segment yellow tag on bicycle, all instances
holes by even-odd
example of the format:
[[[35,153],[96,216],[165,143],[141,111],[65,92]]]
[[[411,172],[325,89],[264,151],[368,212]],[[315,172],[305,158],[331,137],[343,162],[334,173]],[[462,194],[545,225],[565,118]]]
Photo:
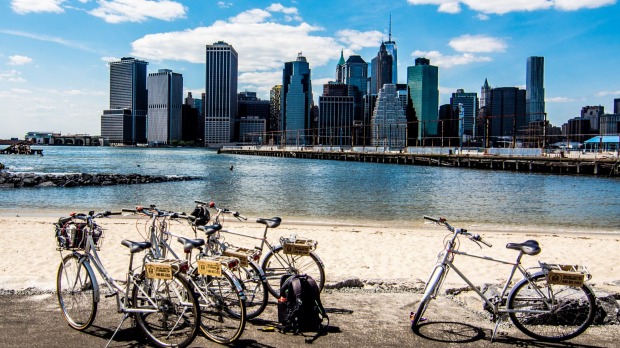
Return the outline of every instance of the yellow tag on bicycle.
[[[302,242],[304,243],[285,243],[283,246],[283,250],[284,254],[293,255],[299,255],[306,256],[310,255],[311,246],[304,241]]]
[[[161,263],[147,263],[145,266],[146,270],[146,274],[147,278],[151,279],[155,279],[170,280],[173,278],[173,272],[171,264]]]
[[[572,287],[581,287],[584,282],[584,273],[563,271],[552,270],[547,273],[547,282],[550,284],[571,286]]]
[[[233,257],[239,259],[240,263],[240,266],[245,267],[249,266],[249,259],[256,253],[256,249],[249,249],[238,247],[234,247],[232,246],[227,248],[222,252],[223,256]]]
[[[196,261],[198,266],[197,270],[198,274],[210,276],[221,276],[222,272],[222,265],[220,261],[214,260],[207,260],[201,259]]]

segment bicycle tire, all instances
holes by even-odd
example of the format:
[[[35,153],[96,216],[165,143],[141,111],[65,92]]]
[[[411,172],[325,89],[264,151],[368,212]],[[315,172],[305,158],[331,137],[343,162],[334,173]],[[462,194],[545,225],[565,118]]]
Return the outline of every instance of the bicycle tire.
[[[88,265],[87,261],[80,263],[79,257],[73,253],[64,257],[59,266],[57,277],[57,297],[64,318],[67,322],[69,326],[81,332],[91,326],[95,319],[97,309],[98,289],[95,277],[92,270]]]
[[[231,344],[238,340],[245,328],[246,316],[246,312],[245,295],[240,281],[228,270],[223,270],[222,275],[217,277],[211,276],[205,276],[194,273],[193,278],[195,285],[199,288],[198,300],[200,305],[201,311],[200,329],[207,338],[219,344]]]
[[[250,320],[256,318],[264,311],[268,304],[269,294],[263,272],[255,262],[249,262],[248,266],[244,267],[240,267],[233,272],[238,279],[242,282],[246,298],[245,302],[246,308],[246,319]]]
[[[200,308],[193,290],[184,278],[178,274],[174,274],[172,280],[150,279],[145,277],[143,272],[137,279],[132,292],[132,308],[140,310],[156,310],[152,312],[146,313],[135,312],[134,316],[137,325],[146,337],[155,345],[159,347],[187,347],[197,335],[200,322]]]
[[[266,277],[268,290],[275,298],[279,298],[280,292],[280,284],[282,276],[287,275],[306,274],[312,277],[316,282],[321,292],[325,282],[325,274],[323,262],[320,259],[312,250],[309,255],[292,255],[284,254],[282,245],[280,245],[267,253],[261,265]]]
[[[443,278],[446,273],[444,267],[436,267],[430,277],[425,287],[423,296],[413,317],[411,320],[411,326],[414,330],[418,325],[424,314],[426,310],[428,305],[438,290],[438,286],[443,283]]]
[[[530,337],[543,341],[558,342],[573,338],[584,332],[591,324],[594,319],[595,311],[595,297],[591,289],[585,284],[579,287],[547,284],[546,277],[543,273],[537,273],[530,278],[521,280],[510,292],[507,303],[510,318],[517,328]],[[542,305],[550,309],[549,313],[526,313],[521,310],[538,310],[545,309]],[[541,295],[553,300],[551,308],[544,304]]]

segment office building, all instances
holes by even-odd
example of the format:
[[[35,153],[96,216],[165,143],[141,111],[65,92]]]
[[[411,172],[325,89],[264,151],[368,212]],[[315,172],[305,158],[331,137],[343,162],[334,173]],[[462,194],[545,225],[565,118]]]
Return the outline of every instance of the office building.
[[[112,144],[130,144],[147,143],[147,128],[146,124],[147,112],[147,88],[146,84],[147,78],[147,62],[128,57],[124,57],[119,61],[109,63],[110,69],[110,103],[109,110],[104,110],[101,125],[101,135]]]
[[[415,112],[417,118],[419,122],[417,140],[424,140],[429,137],[435,137],[437,133],[438,114],[439,102],[438,75],[438,67],[430,65],[430,60],[425,58],[417,58],[415,61],[415,66],[411,66],[407,68],[407,83]],[[422,145],[426,145],[423,141]]]
[[[586,106],[581,108],[581,117],[590,120],[590,129],[594,132],[598,132],[599,128],[599,121],[601,116],[605,114],[603,106]]]
[[[264,144],[267,128],[267,119],[256,116],[244,116],[239,118],[239,130],[240,136],[239,141],[245,143],[260,144]]]
[[[182,140],[182,116],[183,94],[183,79],[182,75],[167,69],[161,69],[156,73],[152,73],[148,75],[147,85],[148,89],[148,134],[147,138],[150,146],[154,146],[170,144],[173,141],[178,141]]]
[[[601,116],[600,121],[600,132],[599,130],[600,135],[620,135],[620,113],[615,113],[613,114],[605,114]]]
[[[275,143],[279,143],[279,133],[278,133],[281,129],[281,101],[282,85],[276,85],[271,88],[270,93],[270,118],[268,126],[269,131],[271,136],[270,138],[271,144]],[[277,139],[273,140],[274,135]]]
[[[354,106],[354,97],[347,94],[346,84],[330,82],[329,84],[324,85],[324,93],[319,97],[318,136],[318,143],[322,145],[337,146],[352,145],[352,133]]]
[[[262,100],[256,96],[256,92],[245,91],[238,93],[238,111],[236,123],[239,125],[234,128],[239,130],[235,138],[243,142],[243,134],[239,124],[241,119],[244,118],[251,120],[256,117],[265,121],[265,131],[269,131],[268,127],[270,124],[270,112],[271,106],[269,100]]]
[[[458,133],[462,140],[467,140],[475,136],[475,123],[478,112],[478,100],[477,93],[473,92],[466,92],[462,89],[458,89],[455,94],[453,92],[450,101],[453,110],[457,111],[453,115],[458,121]]]
[[[311,70],[305,57],[300,53],[295,61],[291,62],[286,62],[283,70],[282,93],[280,108],[281,112],[281,129],[284,133],[284,142],[288,145],[304,145],[313,143],[313,135],[310,131],[313,125],[312,114],[311,110],[313,105],[313,101],[311,79]]]
[[[491,98],[488,119],[489,135],[495,143],[496,147],[507,147],[516,146],[516,137],[520,131],[524,131],[526,124],[526,116],[525,112],[526,104],[526,91],[515,87],[500,87],[491,89]]]
[[[526,123],[544,121],[545,119],[545,101],[544,78],[544,57],[537,57],[533,56],[527,58],[526,81]]]
[[[392,83],[392,78],[393,58],[387,51],[385,43],[382,43],[379,51],[376,57],[371,60],[371,77],[370,94],[377,94],[384,84],[388,83]]]
[[[382,147],[385,149],[392,148],[402,148],[406,146],[407,138],[407,120],[397,88],[396,84],[385,84],[379,92],[371,120],[371,142],[372,146]]]
[[[451,104],[445,104],[440,106],[439,111],[439,118],[438,135],[441,139],[441,146],[457,146],[461,143],[459,137],[460,139],[459,126],[459,106],[455,107]]]
[[[220,40],[212,45],[206,45],[206,82],[204,107],[205,127],[205,145],[229,143],[234,135],[234,123],[237,112],[238,54],[232,46]]]
[[[390,16],[388,40],[383,43],[388,54],[392,57],[391,71],[391,84],[398,84],[398,80],[397,57],[397,48],[396,43],[392,40],[391,25],[391,14]]]
[[[620,114],[620,98],[616,98],[615,100],[614,98],[614,114]]]

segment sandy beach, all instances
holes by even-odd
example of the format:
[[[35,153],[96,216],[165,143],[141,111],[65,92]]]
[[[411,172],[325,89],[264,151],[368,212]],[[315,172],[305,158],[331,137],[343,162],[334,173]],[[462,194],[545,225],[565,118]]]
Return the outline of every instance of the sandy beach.
[[[324,222],[319,224],[287,222],[286,217],[280,227],[269,231],[269,240],[277,243],[279,237],[293,234],[318,241],[317,253],[325,264],[327,285],[357,277],[370,287],[379,283],[396,284],[423,284],[427,279],[448,232],[445,228],[431,224],[415,226],[385,227],[377,225],[347,225]],[[517,252],[505,248],[506,243],[535,239],[541,244],[542,252],[536,256],[524,256],[523,263],[527,266],[536,266],[538,261],[552,263],[586,265],[593,277],[589,283],[599,289],[616,292],[620,289],[620,235],[613,233],[590,234],[572,233],[559,233],[551,231],[529,232],[509,232],[487,228],[483,231],[478,231],[493,248],[481,247],[461,237],[460,250],[514,262]],[[3,247],[3,256],[0,260],[0,289],[17,291],[33,288],[46,291],[55,289],[56,274],[61,256],[56,249],[53,224],[59,217],[41,216],[6,216],[0,216],[0,243]],[[124,239],[144,240],[147,219],[132,216],[98,219],[99,224],[105,228],[105,239],[99,254],[109,272],[115,277],[121,278],[126,270],[129,254],[126,248],[119,243]],[[455,262],[475,285],[502,283],[508,275],[509,266],[460,256]],[[225,229],[258,237],[262,235],[262,226],[249,219],[246,223],[228,219],[224,225]],[[258,244],[253,240],[223,233],[228,243],[249,248]],[[172,222],[170,226],[170,232],[194,238],[191,228],[186,224]],[[465,284],[452,272],[446,281],[449,286],[461,286]]]

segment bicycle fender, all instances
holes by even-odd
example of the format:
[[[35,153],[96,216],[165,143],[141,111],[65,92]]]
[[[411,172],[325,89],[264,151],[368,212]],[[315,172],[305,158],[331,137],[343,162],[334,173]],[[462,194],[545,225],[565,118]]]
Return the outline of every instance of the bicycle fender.
[[[224,270],[222,271],[228,274],[230,279],[233,281],[233,285],[235,286],[235,290],[245,302],[246,298],[244,290],[244,286],[236,276],[229,270]]]
[[[80,257],[79,263],[80,263],[86,268],[90,275],[93,282],[92,287],[93,285],[94,298],[94,302],[97,303],[100,301],[100,292],[98,282],[95,273],[94,273],[89,261],[86,257]]]
[[[256,270],[260,273],[258,275],[262,283],[266,283],[267,281],[267,279],[263,269],[257,263],[253,261],[250,261],[250,264],[254,265]]]

